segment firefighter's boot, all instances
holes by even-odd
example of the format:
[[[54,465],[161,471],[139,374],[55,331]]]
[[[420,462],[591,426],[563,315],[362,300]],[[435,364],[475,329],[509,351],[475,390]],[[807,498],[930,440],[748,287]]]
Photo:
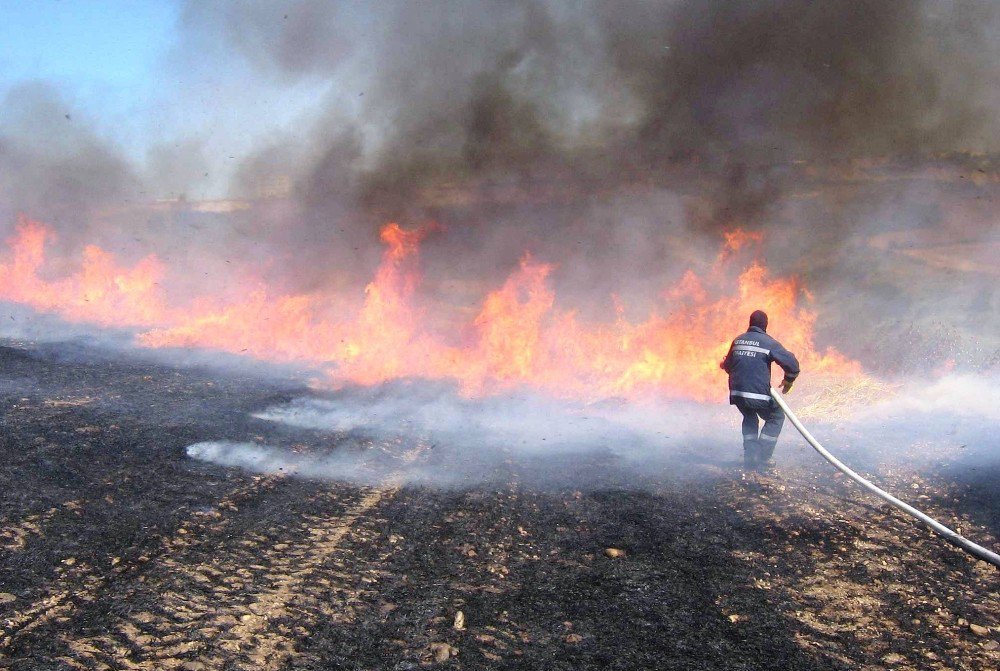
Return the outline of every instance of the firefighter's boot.
[[[759,447],[758,456],[758,466],[760,470],[768,470],[773,469],[774,465],[773,456],[776,444],[778,439],[777,436],[770,436],[762,432],[758,442]]]
[[[760,451],[761,447],[757,438],[744,438],[744,469],[748,471],[752,471],[757,469],[760,459]]]

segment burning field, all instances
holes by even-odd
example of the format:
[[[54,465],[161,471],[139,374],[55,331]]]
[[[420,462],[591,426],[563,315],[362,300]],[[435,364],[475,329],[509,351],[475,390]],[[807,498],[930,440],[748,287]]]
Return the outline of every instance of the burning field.
[[[1000,594],[995,567],[964,554],[839,476],[786,423],[771,473],[743,472],[739,415],[729,404],[721,361],[755,309],[769,313],[769,332],[798,357],[803,371],[787,401],[830,450],[864,475],[990,550],[1000,544],[1000,295],[996,291],[1000,181],[1000,12],[993,2],[691,2],[331,3],[303,0],[267,3],[180,3],[145,108],[129,100],[128,119],[49,80],[4,84],[0,106],[0,396],[4,426],[0,464],[0,666],[13,669],[408,669],[412,668],[981,669],[1000,666]]]
[[[706,400],[716,394],[725,377],[717,365],[727,352],[735,317],[762,307],[786,324],[784,338],[802,356],[804,365],[819,374],[858,375],[861,368],[831,348],[820,354],[813,343],[814,314],[799,305],[800,291],[795,279],[769,277],[766,267],[755,261],[734,273],[731,259],[746,242],[762,239],[739,229],[724,233],[725,242],[705,279],[688,269],[674,286],[664,289],[660,309],[641,322],[628,322],[619,303],[616,318],[597,324],[581,323],[573,309],[557,309],[548,277],[554,268],[525,254],[501,286],[488,292],[473,313],[439,301],[419,303],[418,246],[427,228],[407,230],[392,222],[383,227],[379,236],[387,247],[373,280],[365,286],[362,300],[354,300],[329,293],[285,295],[260,285],[230,303],[199,295],[182,307],[160,288],[166,268],[154,255],[126,268],[101,247],[87,246],[76,274],[54,280],[44,280],[46,241],[52,234],[43,224],[22,218],[8,245],[8,262],[0,265],[1,297],[72,320],[109,326],[140,328],[136,343],[148,347],[205,348],[268,360],[303,362],[326,367],[331,384],[350,382],[369,385],[407,377],[457,381],[466,395],[493,394],[519,387],[588,400],[641,393]]]

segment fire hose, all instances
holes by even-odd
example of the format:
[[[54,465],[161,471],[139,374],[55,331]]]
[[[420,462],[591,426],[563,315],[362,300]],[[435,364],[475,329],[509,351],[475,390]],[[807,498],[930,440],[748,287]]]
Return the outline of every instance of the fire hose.
[[[923,522],[949,542],[981,560],[1000,568],[1000,555],[989,550],[965,538],[958,533],[929,516],[883,490],[848,467],[823,447],[819,442],[805,427],[777,391],[771,387],[770,393],[792,423],[810,445],[825,459],[839,470],[864,488],[887,502],[896,508],[914,517]]]

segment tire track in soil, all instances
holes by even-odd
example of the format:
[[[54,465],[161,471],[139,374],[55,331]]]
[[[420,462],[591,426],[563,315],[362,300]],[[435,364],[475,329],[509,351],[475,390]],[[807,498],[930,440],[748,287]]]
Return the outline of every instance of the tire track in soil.
[[[705,562],[705,548],[726,548],[729,538],[741,533],[737,525],[730,530],[725,511],[711,512],[713,495],[696,489],[680,492],[674,484],[661,484],[646,493],[618,489],[616,477],[595,478],[595,489],[588,494],[570,489],[535,488],[540,479],[530,471],[531,463],[505,459],[488,485],[457,492],[406,489],[379,513],[410,539],[383,531],[390,556],[367,556],[388,570],[376,597],[359,606],[359,617],[350,629],[333,625],[318,629],[297,661],[304,668],[338,668],[348,658],[359,668],[410,668],[443,661],[465,668],[657,668],[658,650],[679,668],[718,668],[758,647],[777,660],[773,668],[816,668],[809,663],[814,655],[799,653],[779,618],[762,615],[748,645],[742,642],[725,606],[730,593],[755,596],[748,573],[723,555]],[[718,538],[699,544],[688,537],[706,526],[723,529]],[[601,550],[612,545],[630,548],[628,560],[606,559]],[[699,654],[691,650],[709,637],[713,644]],[[464,613],[464,627],[454,627],[458,610]],[[600,473],[607,464],[596,458],[593,465]],[[625,641],[637,646],[623,651]]]
[[[517,512],[522,492],[520,467],[508,449],[501,448],[488,483],[466,491],[428,491],[422,488],[404,488],[394,497],[381,500],[376,515],[392,522],[374,530],[379,542],[356,548],[351,558],[357,565],[375,564],[382,567],[378,590],[360,591],[351,628],[332,621],[318,628],[292,664],[281,668],[338,668],[349,658],[359,668],[415,668],[453,657],[461,666],[519,659],[530,636],[522,625],[501,614],[493,623],[475,622],[467,632],[452,628],[457,611],[491,597],[521,589],[514,577],[515,564],[522,560],[528,520],[520,519]],[[462,464],[450,463],[457,455],[441,456],[424,467],[462,470]],[[498,508],[509,512],[497,516],[490,513]]]
[[[512,574],[513,565],[523,554],[519,545],[528,533],[524,527],[530,521],[520,519],[517,513],[522,493],[522,465],[518,463],[509,447],[502,447],[492,480],[496,488],[492,493],[483,492],[481,506],[470,506],[465,494],[453,500],[442,511],[442,521],[451,531],[442,538],[454,537],[444,552],[461,555],[465,560],[458,566],[447,566],[443,575],[428,581],[429,586],[419,594],[425,614],[434,616],[424,619],[421,630],[395,633],[409,639],[407,657],[425,665],[461,655],[462,631],[454,629],[455,616],[459,610],[466,609],[469,600],[476,600],[485,595],[501,595],[521,588]],[[518,659],[523,653],[521,649],[531,639],[526,630],[503,613],[493,625],[478,625],[473,647],[479,659],[467,659],[471,648],[465,645],[466,663],[499,662],[507,658]],[[488,509],[491,500],[507,513],[491,519],[479,517]]]
[[[196,513],[193,517],[181,522],[171,537],[164,538],[158,551],[140,555],[132,561],[119,560],[113,564],[111,571],[102,574],[98,568],[86,563],[64,563],[56,568],[57,576],[53,583],[54,589],[28,607],[0,620],[0,661],[4,660],[5,654],[20,638],[53,621],[68,619],[78,606],[96,601],[101,589],[114,580],[128,573],[136,572],[156,554],[169,553],[173,547],[185,543],[187,538],[208,530],[209,522],[206,515]],[[252,482],[238,486],[222,496],[216,505],[219,510],[236,509],[247,501],[263,496],[282,480],[283,476],[254,477]],[[222,533],[230,520],[223,519],[220,523],[212,525],[211,532]],[[44,515],[45,520],[50,520],[60,511],[57,507]]]
[[[130,614],[107,627],[107,633],[92,637],[61,636],[61,642],[68,652],[56,660],[70,668],[166,670],[184,667],[206,669],[227,668],[263,670],[277,669],[296,654],[297,641],[309,633],[308,627],[322,618],[343,623],[353,620],[353,607],[368,590],[361,585],[377,582],[378,570],[366,570],[364,575],[343,572],[344,539],[350,534],[352,542],[364,542],[379,535],[380,520],[371,516],[371,511],[398,492],[402,476],[392,474],[377,487],[327,487],[302,501],[292,501],[284,514],[300,520],[289,528],[254,529],[222,551],[223,561],[210,565],[196,559],[199,542],[187,542],[188,534],[157,562],[156,573],[169,575],[152,608]],[[424,448],[420,446],[403,455],[403,461],[413,462]]]

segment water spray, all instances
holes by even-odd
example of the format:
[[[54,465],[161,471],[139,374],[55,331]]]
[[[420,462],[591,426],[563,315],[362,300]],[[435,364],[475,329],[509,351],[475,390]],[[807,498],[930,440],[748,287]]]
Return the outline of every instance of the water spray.
[[[849,468],[823,447],[819,442],[805,427],[777,391],[772,387],[769,392],[796,428],[806,440],[819,454],[836,468],[870,492],[883,499],[896,508],[914,517],[923,522],[948,541],[974,556],[995,566],[1000,568],[1000,555],[989,550],[967,539],[948,527],[878,487]]]

